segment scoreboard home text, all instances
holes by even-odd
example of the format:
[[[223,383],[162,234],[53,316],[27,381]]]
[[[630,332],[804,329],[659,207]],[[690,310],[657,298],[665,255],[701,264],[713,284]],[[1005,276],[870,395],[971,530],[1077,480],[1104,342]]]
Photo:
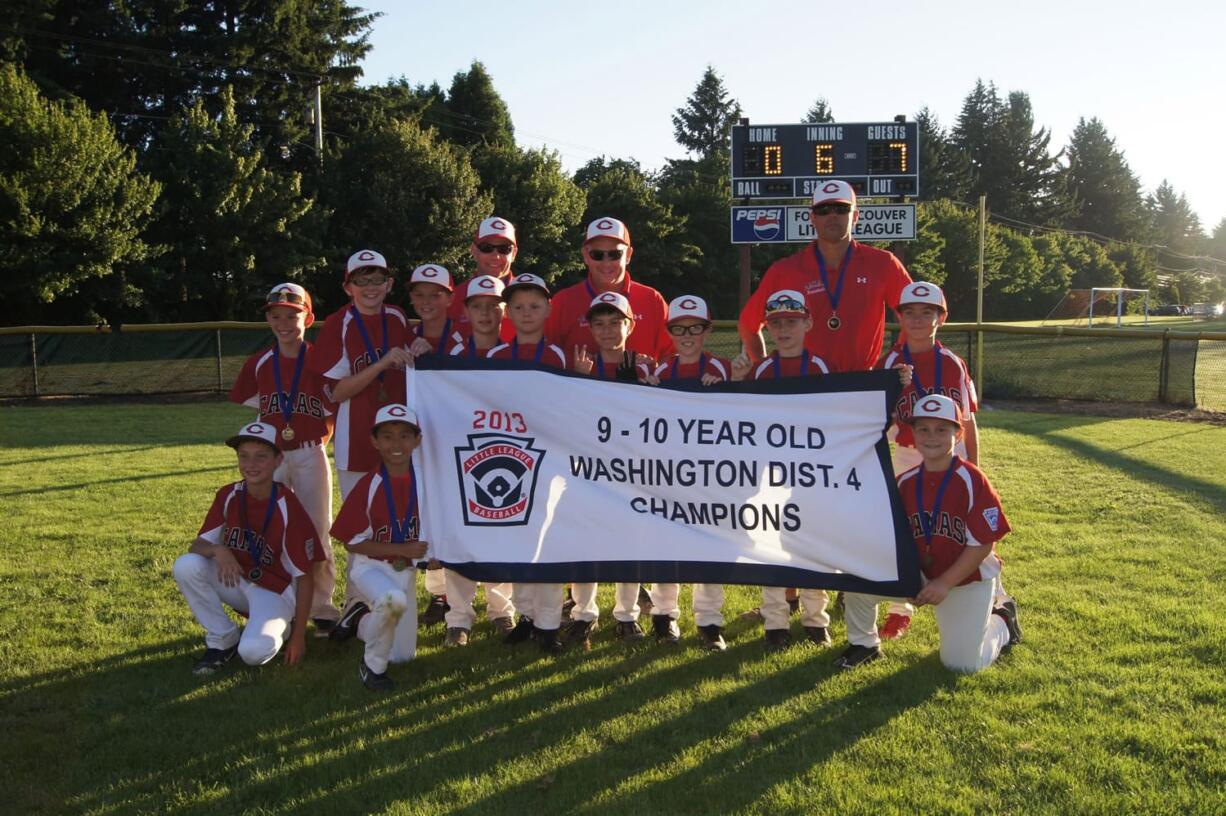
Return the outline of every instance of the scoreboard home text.
[[[918,195],[918,125],[914,122],[877,123],[786,124],[782,125],[734,125],[731,131],[732,191],[733,198],[766,199],[809,198],[819,184],[833,178],[848,182],[860,197],[914,197]]]

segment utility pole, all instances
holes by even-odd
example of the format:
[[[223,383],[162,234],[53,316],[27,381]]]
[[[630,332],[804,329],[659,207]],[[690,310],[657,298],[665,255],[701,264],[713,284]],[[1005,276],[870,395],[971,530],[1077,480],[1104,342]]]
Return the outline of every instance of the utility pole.
[[[321,93],[322,81],[322,76],[315,82],[314,105],[314,144],[318,162],[322,167],[323,161],[323,135],[322,112],[322,97]]]
[[[986,195],[981,195],[979,199],[979,232],[978,267],[977,323],[980,327],[977,333],[976,372],[976,386],[978,393],[982,398],[986,391],[983,372],[983,333],[982,326],[984,317],[983,312],[984,290],[984,248],[986,236]]]

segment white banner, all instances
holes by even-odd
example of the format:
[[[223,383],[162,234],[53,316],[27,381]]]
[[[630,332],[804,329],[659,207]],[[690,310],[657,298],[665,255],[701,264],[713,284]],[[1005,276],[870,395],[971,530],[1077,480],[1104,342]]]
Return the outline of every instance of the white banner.
[[[915,550],[897,497],[884,434],[898,384],[896,372],[876,372],[679,390],[597,380],[511,363],[470,363],[452,358],[410,372],[408,397],[422,424],[423,440],[414,460],[419,486],[422,538],[431,544],[431,556],[475,580],[603,580],[735,583],[847,589],[890,595],[913,595],[919,588]]]

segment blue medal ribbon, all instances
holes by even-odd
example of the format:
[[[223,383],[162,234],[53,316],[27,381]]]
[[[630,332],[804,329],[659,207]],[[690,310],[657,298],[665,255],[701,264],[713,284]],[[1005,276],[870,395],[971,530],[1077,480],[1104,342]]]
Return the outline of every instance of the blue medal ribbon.
[[[825,261],[818,246],[814,245],[814,251],[818,265],[820,278],[831,307],[832,315],[836,315],[846,277],[846,272],[852,256],[854,245],[851,241],[840,264],[838,273],[839,277],[836,287],[832,292],[829,282]]]
[[[934,385],[932,390],[924,390],[920,380],[918,370],[913,361],[912,357],[906,344],[903,345],[903,356],[907,364],[912,366],[912,383],[919,395],[924,396],[941,393],[942,375],[941,346],[940,342],[934,342]]]
[[[808,376],[809,363],[811,355],[806,349],[802,349],[800,377]],[[772,352],[772,366],[775,379],[782,378],[780,357],[778,351]]]
[[[700,354],[698,377],[700,380],[706,372],[707,358],[704,352]],[[675,355],[670,370],[670,379],[676,380],[679,366],[679,355]]]
[[[444,354],[443,345],[451,332],[451,319],[447,318],[444,325],[442,333],[440,336],[435,352],[440,355]],[[424,339],[423,325],[419,323],[415,330],[415,336]]]
[[[477,349],[474,338],[470,336],[467,341],[467,345],[470,359],[478,359]]]
[[[930,562],[933,537],[945,492],[952,479],[955,469],[960,465],[959,458],[955,455],[940,483],[931,512],[925,511],[923,496],[923,484],[926,471],[922,463],[916,478],[916,499],[921,527],[925,542],[925,556]]]
[[[253,565],[248,574],[248,578],[252,581],[258,581],[262,574],[261,560],[263,549],[263,543],[277,503],[277,481],[272,483],[271,492],[261,530],[258,537],[250,524],[247,509],[247,501],[250,496],[245,478],[242,484],[243,497],[239,504],[240,523],[242,527],[243,543],[252,560]]]
[[[533,362],[538,365],[541,361],[546,347],[545,339],[543,337],[538,342],[536,350],[533,357]],[[512,344],[511,342],[511,360],[519,360],[519,355],[518,350],[519,344],[517,336]]]
[[[418,501],[414,466],[410,460],[409,471],[411,486],[409,500],[405,516],[402,521],[396,511],[390,476],[384,464],[380,463],[380,473],[382,480],[382,491],[385,497],[387,505],[390,529],[390,542],[396,544],[404,544],[407,540],[411,522],[416,514]]]
[[[354,306],[350,306],[350,312],[356,322],[367,353],[373,358],[373,363],[377,361],[388,352],[388,329],[386,308],[381,306],[380,311],[382,326],[382,347],[377,355],[362,319],[362,315]],[[385,371],[381,371],[377,378],[381,384],[384,379]]]
[[[275,384],[279,399],[281,399],[281,412],[286,427],[289,427],[304,365],[307,349],[305,342],[301,347],[297,359],[289,393],[283,391],[280,367],[280,360],[279,347],[274,345],[273,354],[273,368]]]

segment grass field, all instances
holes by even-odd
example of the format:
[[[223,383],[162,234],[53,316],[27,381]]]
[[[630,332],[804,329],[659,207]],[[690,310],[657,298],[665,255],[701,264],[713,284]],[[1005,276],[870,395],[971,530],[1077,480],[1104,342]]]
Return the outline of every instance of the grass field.
[[[798,646],[778,656],[764,651],[758,626],[734,620],[727,653],[707,656],[695,644],[691,617],[683,616],[684,648],[623,647],[604,626],[592,652],[549,659],[494,643],[484,622],[467,650],[442,650],[440,628],[423,633],[418,661],[391,669],[399,687],[387,698],[366,693],[355,676],[360,645],[310,641],[306,665],[235,669],[208,683],[188,673],[202,638],[173,584],[169,566],[192,538],[214,489],[234,475],[232,453],[218,442],[249,414],[233,405],[0,407],[0,493],[8,520],[0,534],[0,725],[1,811],[12,813],[649,813],[1087,813],[1206,814],[1226,812],[1226,477],[1221,466],[1226,427],[992,411],[981,413],[986,463],[1016,530],[1003,544],[1007,587],[1018,597],[1027,639],[992,668],[975,676],[950,675],[939,664],[934,616],[921,612],[909,637],[887,646],[887,658],[849,675],[834,672],[831,653]],[[729,617],[757,603],[752,589],[729,588]],[[842,621],[835,618],[836,649],[842,646]]]

